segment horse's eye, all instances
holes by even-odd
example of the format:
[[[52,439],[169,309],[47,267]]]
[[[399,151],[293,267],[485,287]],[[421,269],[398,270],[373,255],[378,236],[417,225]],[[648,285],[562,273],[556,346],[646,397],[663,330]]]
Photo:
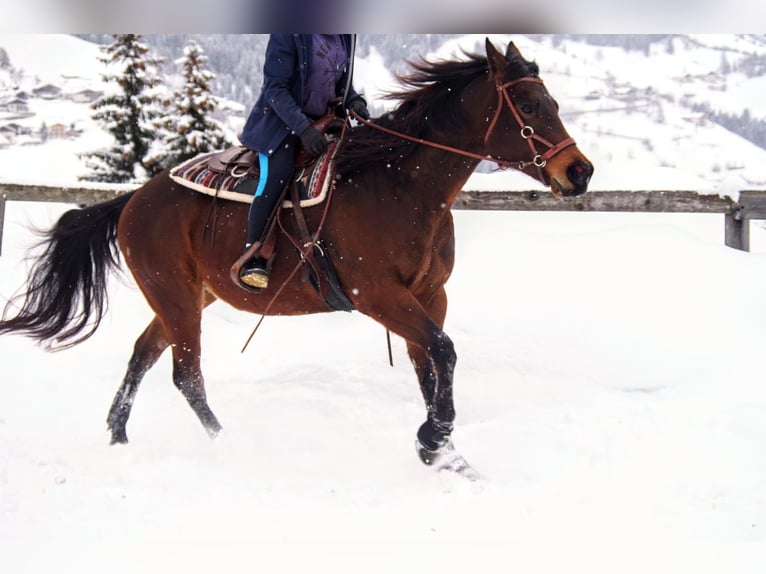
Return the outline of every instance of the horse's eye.
[[[530,115],[534,113],[534,108],[531,104],[525,103],[520,105],[520,108],[521,112],[525,114]]]

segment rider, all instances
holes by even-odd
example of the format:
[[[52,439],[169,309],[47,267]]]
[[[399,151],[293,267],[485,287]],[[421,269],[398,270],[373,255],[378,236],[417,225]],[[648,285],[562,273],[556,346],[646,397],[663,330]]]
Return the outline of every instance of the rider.
[[[260,171],[260,179],[249,211],[246,250],[262,237],[268,219],[292,172],[294,156],[299,143],[312,155],[318,157],[328,148],[328,141],[313,125],[313,121],[326,114],[331,101],[343,97],[344,106],[365,119],[369,118],[366,102],[354,89],[351,82],[353,50],[356,35],[292,34],[272,34],[269,39],[266,50],[261,93],[250,113],[240,138],[243,145],[258,152]],[[239,273],[240,280],[251,287],[263,289],[268,286],[268,274],[265,260],[254,255],[244,263]]]

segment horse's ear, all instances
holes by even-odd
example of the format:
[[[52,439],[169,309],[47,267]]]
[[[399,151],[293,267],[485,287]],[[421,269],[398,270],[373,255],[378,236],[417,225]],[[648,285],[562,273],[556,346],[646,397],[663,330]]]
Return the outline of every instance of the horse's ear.
[[[499,52],[487,37],[485,41],[490,78],[502,77],[506,67],[506,57]]]
[[[506,53],[506,58],[509,60],[519,59],[524,60],[524,58],[521,53],[512,41],[510,41],[507,48]]]

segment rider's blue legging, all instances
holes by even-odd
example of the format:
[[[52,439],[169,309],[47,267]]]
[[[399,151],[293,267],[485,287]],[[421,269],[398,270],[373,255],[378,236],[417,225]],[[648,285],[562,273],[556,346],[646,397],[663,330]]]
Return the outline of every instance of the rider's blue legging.
[[[294,135],[289,135],[271,155],[259,153],[260,177],[253,201],[249,210],[247,239],[245,244],[250,245],[261,239],[267,222],[293,170],[294,153],[300,139]]]

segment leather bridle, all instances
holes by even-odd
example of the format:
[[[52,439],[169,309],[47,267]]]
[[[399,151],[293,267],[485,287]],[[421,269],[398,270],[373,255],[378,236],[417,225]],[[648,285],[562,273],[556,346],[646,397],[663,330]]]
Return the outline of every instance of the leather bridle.
[[[491,134],[495,127],[505,102],[519,126],[521,137],[527,141],[533,156],[532,162],[526,162],[525,168],[530,163],[541,170],[549,159],[564,149],[575,144],[574,138],[568,137],[556,145],[536,133],[533,127],[525,123],[508,92],[508,88],[523,82],[529,82],[543,84],[542,79],[535,77],[522,77],[505,83],[496,82],[496,88],[498,95],[498,102],[495,114],[484,137],[484,144],[487,144]],[[549,148],[542,155],[538,152],[535,141]]]
[[[556,144],[535,133],[534,128],[525,123],[507,91],[508,88],[523,82],[531,82],[543,84],[541,79],[534,77],[523,77],[504,83],[496,82],[498,101],[494,115],[483,138],[483,143],[486,145],[497,124],[500,115],[505,104],[510,110],[520,128],[520,136],[527,141],[533,157],[531,161],[510,161],[490,155],[483,155],[408,135],[402,132],[390,129],[363,118],[349,109],[350,115],[359,122],[369,127],[405,140],[480,160],[486,160],[496,163],[502,168],[512,168],[523,170],[533,165],[539,169],[542,181],[545,181],[542,170],[548,160],[564,149],[575,144],[574,138],[568,137]],[[535,142],[548,148],[544,153],[539,153]]]

